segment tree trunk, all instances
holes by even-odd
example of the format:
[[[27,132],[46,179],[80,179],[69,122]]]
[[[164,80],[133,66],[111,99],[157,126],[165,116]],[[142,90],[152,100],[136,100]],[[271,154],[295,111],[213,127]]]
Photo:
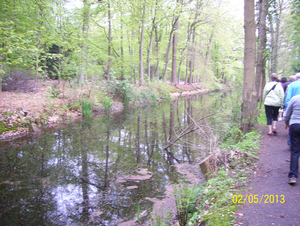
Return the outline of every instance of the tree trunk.
[[[45,51],[44,58],[45,56],[44,61],[43,76],[43,78],[44,82],[45,81],[47,77],[47,43],[45,43],[44,46],[44,53]]]
[[[2,73],[4,68],[4,64],[3,64],[1,65],[0,66],[0,96],[1,98],[2,88],[2,82],[4,74],[5,73]]]
[[[142,113],[140,112],[138,116],[138,123],[137,138],[137,163],[139,164],[141,160],[141,151],[140,147],[141,141],[141,121]]]
[[[110,74],[111,57],[111,13],[110,0],[108,2],[108,30],[109,28],[108,35],[108,57],[109,57],[108,61],[107,70],[107,80],[110,80],[111,79]]]
[[[210,36],[208,45],[206,54],[205,63],[206,67],[208,64],[210,59],[212,46],[214,33],[214,27]]]
[[[195,53],[194,45],[195,35],[195,27],[191,30],[190,39],[191,40],[193,41],[190,41],[189,54],[189,78],[188,82],[191,86],[193,82],[193,61]]]
[[[142,15],[143,14],[141,27],[141,31],[140,46],[139,57],[140,55],[140,65],[139,70],[140,80],[140,84],[143,85],[144,83],[144,78],[143,69],[144,71],[143,64],[143,49],[144,33],[144,26],[145,10],[145,4],[143,7],[143,11]]]
[[[83,37],[84,40],[83,41],[82,48],[83,52],[82,56],[83,60],[83,66],[80,77],[80,81],[83,82],[86,75],[87,67],[87,61],[88,49],[87,44],[89,25],[89,5],[88,0],[83,0],[83,11],[84,9],[83,16],[83,25],[82,29]]]
[[[260,0],[259,17],[259,27],[258,34],[259,38],[258,39],[258,44],[257,57],[256,74],[255,85],[257,96],[258,94],[257,99],[259,99],[259,96],[261,85],[263,69],[264,55],[265,48],[266,28],[266,16],[267,4],[267,0]]]
[[[254,0],[244,0],[245,7],[244,8],[244,23],[245,37],[244,60],[244,74],[243,91],[242,95],[243,95],[242,101],[243,100],[242,106],[243,114],[243,125],[244,123],[243,133],[245,134],[256,116],[257,99],[257,95],[255,85],[255,78],[254,73],[255,69],[255,65],[256,39],[255,34],[256,26],[255,22],[254,5]]]
[[[124,80],[124,56],[123,41],[123,18],[122,20],[123,16],[123,14],[121,11],[121,22],[120,20],[121,26],[121,48],[120,46],[121,50],[121,80]]]
[[[156,15],[158,0],[156,0],[155,10],[154,15],[154,17],[152,21],[152,27],[150,37],[149,47],[148,49],[147,66],[147,74],[150,80],[152,80],[151,72],[150,59],[151,52],[152,48],[153,37],[153,33],[155,29],[155,25]]]
[[[161,38],[161,34],[160,36],[158,36],[157,25],[155,28],[156,44],[156,50],[157,58],[156,73],[157,78],[159,81],[159,71],[160,73],[159,66],[159,42]]]
[[[38,43],[36,57],[36,63],[35,67],[36,71],[36,81],[38,79],[39,75],[38,69],[39,65],[39,52],[38,52],[40,48],[41,44],[41,41],[38,33]]]
[[[173,45],[172,60],[172,68],[171,79],[171,83],[176,84],[178,83],[176,75],[177,69],[176,65],[177,59],[177,51],[178,37],[178,33],[176,32],[179,28],[179,14],[177,19],[174,25]],[[177,0],[177,8],[180,3],[180,0]]]
[[[169,38],[169,41],[166,54],[165,59],[165,67],[163,75],[163,81],[166,82],[166,77],[168,65],[169,59],[169,54],[171,47],[171,43],[174,30],[174,27],[178,19],[178,17],[177,17],[174,22],[172,26]]]

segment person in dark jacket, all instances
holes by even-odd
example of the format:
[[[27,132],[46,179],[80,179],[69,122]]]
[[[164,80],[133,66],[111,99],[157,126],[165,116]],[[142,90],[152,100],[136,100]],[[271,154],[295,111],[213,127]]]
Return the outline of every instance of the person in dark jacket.
[[[289,103],[287,108],[285,117],[284,117],[286,124],[286,129],[289,129],[289,133],[291,144],[291,153],[290,166],[290,170],[288,176],[288,183],[291,184],[295,184],[298,177],[298,169],[299,163],[298,161],[300,153],[300,94],[293,97],[292,97]]]
[[[283,114],[284,108],[282,105],[279,110],[279,114],[278,121],[282,121],[283,119]],[[282,77],[280,80],[280,82],[282,87],[282,89],[287,81],[287,78],[286,77]]]
[[[295,77],[296,76],[292,75],[289,77],[289,81],[285,82],[284,86],[283,87],[285,94],[286,92],[286,90],[290,83],[293,83],[291,82],[295,81]]]

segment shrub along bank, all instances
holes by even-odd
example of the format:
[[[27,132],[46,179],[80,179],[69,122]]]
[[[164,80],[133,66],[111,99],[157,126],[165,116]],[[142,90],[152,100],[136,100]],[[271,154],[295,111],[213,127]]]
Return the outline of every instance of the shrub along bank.
[[[177,218],[181,226],[186,225],[203,225],[210,226],[221,225],[233,225],[235,222],[235,214],[239,201],[238,196],[243,190],[246,184],[249,180],[250,175],[253,171],[257,157],[256,151],[259,147],[260,143],[260,136],[258,132],[254,130],[244,135],[242,133],[237,127],[233,127],[231,131],[229,131],[230,136],[227,136],[220,147],[222,150],[223,155],[229,156],[227,162],[214,173],[206,176],[209,178],[203,186],[195,186],[191,187],[185,186],[179,186],[185,188],[181,190],[179,197],[175,193],[177,209]]]

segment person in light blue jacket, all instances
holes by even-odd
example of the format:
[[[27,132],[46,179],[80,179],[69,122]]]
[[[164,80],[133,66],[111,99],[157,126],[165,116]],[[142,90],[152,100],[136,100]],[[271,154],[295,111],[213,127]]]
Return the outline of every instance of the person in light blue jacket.
[[[297,73],[295,76],[295,80],[297,81],[292,82],[288,87],[287,92],[285,106],[287,110],[287,108],[289,103],[292,98],[293,97],[299,94],[300,94],[300,73]]]
[[[276,123],[278,120],[278,112],[280,107],[281,107],[284,97],[284,93],[283,89],[281,85],[278,81],[278,77],[276,73],[271,74],[271,82],[267,83],[264,88],[263,95],[263,101],[265,106],[265,110],[267,119],[267,124],[269,128],[268,136],[272,136],[272,131],[274,135],[277,135],[276,127]]]
[[[290,84],[287,88],[286,93],[287,93],[285,99],[285,104],[286,110],[288,106],[291,99],[295,96],[300,94],[300,73],[297,73],[295,76],[295,81],[291,83]],[[288,135],[287,145],[291,147],[291,144],[290,135]]]

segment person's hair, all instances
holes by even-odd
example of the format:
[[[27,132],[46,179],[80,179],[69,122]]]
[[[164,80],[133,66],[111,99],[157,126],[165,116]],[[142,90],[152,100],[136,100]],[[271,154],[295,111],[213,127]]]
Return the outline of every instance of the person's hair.
[[[296,76],[292,75],[288,78],[292,81],[295,81],[295,77]]]
[[[295,78],[296,80],[300,79],[300,73],[297,73],[295,76]]]
[[[278,75],[276,73],[272,73],[271,77],[271,81],[278,81]]]
[[[286,77],[282,77],[280,81],[282,83],[283,83],[287,82],[287,78]]]

